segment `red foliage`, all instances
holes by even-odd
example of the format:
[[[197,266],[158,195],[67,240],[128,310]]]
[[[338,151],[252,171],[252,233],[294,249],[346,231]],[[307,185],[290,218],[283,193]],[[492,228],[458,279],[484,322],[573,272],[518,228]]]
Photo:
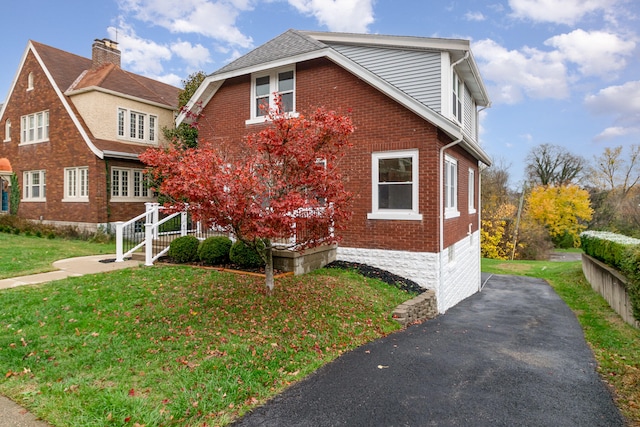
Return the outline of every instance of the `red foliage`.
[[[338,238],[337,232],[351,216],[350,204],[351,194],[345,190],[337,165],[349,146],[348,137],[354,130],[350,118],[322,108],[318,109],[308,117],[291,117],[278,106],[268,114],[269,126],[257,134],[249,135],[246,140],[236,142],[245,145],[247,156],[228,159],[225,147],[201,140],[198,147],[187,149],[174,147],[149,149],[139,157],[147,166],[152,178],[161,184],[156,190],[172,199],[171,207],[176,210],[189,209],[195,219],[220,227],[247,242],[263,239],[276,240],[297,235],[296,246],[300,248],[314,247],[321,243],[334,243]]]

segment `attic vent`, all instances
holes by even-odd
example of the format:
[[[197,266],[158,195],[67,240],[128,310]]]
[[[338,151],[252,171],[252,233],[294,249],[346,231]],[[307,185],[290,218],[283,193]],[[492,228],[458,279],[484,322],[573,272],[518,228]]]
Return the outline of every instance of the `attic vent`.
[[[120,67],[121,63],[121,53],[118,47],[118,43],[108,39],[95,39],[92,48],[92,67],[97,68],[105,64],[109,64],[110,63]]]

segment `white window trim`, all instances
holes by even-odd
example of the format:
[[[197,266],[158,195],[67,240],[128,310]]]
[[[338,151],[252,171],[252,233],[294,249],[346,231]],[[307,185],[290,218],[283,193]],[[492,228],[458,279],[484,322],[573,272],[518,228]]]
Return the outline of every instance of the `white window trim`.
[[[256,79],[269,76],[269,82],[270,86],[269,93],[269,108],[273,108],[275,105],[275,94],[278,93],[278,74],[286,72],[293,72],[293,107],[292,111],[287,113],[288,116],[293,117],[299,117],[296,106],[296,82],[297,80],[295,67],[288,67],[271,70],[268,72],[256,73],[251,75],[251,94],[250,119],[246,120],[245,125],[263,123],[268,122],[268,116],[257,116],[256,113],[257,106],[256,97]]]
[[[33,72],[30,72],[28,75],[28,80],[27,91],[30,91],[34,89],[34,77]]]
[[[29,171],[23,171],[23,187],[22,202],[46,202],[46,170],[31,170]],[[30,182],[30,176],[35,173],[39,173],[40,183],[38,186],[40,188],[40,192],[41,196],[37,197],[31,197],[33,185]]]
[[[40,143],[49,141],[50,126],[49,113],[48,109],[34,113],[21,116],[20,125],[20,145],[24,145]],[[42,128],[43,138],[38,139],[37,134],[38,130],[37,119],[39,114],[42,114],[43,125]],[[33,140],[29,140],[29,118],[33,116],[34,126],[33,130],[34,134]]]
[[[117,107],[116,114],[116,135],[117,139],[132,142],[156,145],[158,144],[158,115],[144,112],[138,110],[121,107]],[[133,137],[130,136],[131,124],[131,113],[144,117],[144,127],[143,138]],[[120,134],[120,113],[124,112],[123,134]],[[153,129],[151,125],[151,120],[152,116],[154,122]],[[136,135],[137,131],[137,124],[136,127]]]
[[[451,77],[451,98],[454,94],[456,98],[451,100],[451,116],[454,121],[462,125],[464,121],[464,92],[465,94],[464,82],[454,70]],[[457,93],[455,89],[457,84],[458,88]]]
[[[422,214],[419,213],[419,183],[418,179],[419,173],[419,163],[418,150],[401,150],[399,151],[394,151],[376,152],[372,153],[372,164],[371,187],[372,201],[371,212],[367,214],[367,219],[392,220],[422,220]],[[412,209],[401,210],[395,209],[379,209],[378,191],[379,165],[379,160],[400,157],[412,157],[412,174],[413,178],[412,187]]]
[[[64,169],[64,197],[61,202],[89,202],[89,187],[88,189],[89,182],[88,167],[71,167]],[[73,195],[69,194],[69,172],[75,171],[75,194]],[[84,194],[82,194],[82,190],[84,187]]]
[[[458,179],[459,176],[458,171],[458,161],[454,158],[445,154],[445,159],[443,167],[444,169],[443,192],[443,196],[445,204],[445,210],[444,215],[446,220],[447,219],[461,216],[458,207],[459,184]],[[447,166],[447,162],[455,165],[455,178],[454,182],[455,188],[453,201],[453,205],[447,206],[446,202],[447,200],[446,195],[448,191],[447,182],[451,182],[450,170]]]
[[[476,195],[475,186],[475,170],[469,167],[468,174],[468,209],[470,214],[476,214],[476,206],[475,199]]]
[[[141,182],[144,182],[144,169],[117,167],[112,167],[110,173],[111,186],[110,191],[110,201],[115,202],[132,202],[149,201],[154,200],[153,194],[151,190],[147,187],[147,196],[134,196],[136,190],[135,185],[135,173],[140,173],[143,178]],[[118,185],[119,188],[118,195],[114,195],[113,172],[115,171],[125,171],[128,173],[127,190],[127,196],[119,195],[122,193],[121,188],[122,174],[120,174],[120,179]]]

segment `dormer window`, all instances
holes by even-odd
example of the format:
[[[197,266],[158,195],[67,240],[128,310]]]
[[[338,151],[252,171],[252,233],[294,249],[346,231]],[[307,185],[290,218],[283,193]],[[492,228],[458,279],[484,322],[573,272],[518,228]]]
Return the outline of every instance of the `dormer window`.
[[[293,69],[283,69],[270,72],[266,74],[253,75],[252,84],[251,115],[251,122],[261,122],[268,114],[270,109],[275,107],[275,94],[280,94],[282,105],[284,112],[295,112],[295,73]]]
[[[157,116],[122,108],[119,107],[117,115],[117,134],[118,138],[137,142],[156,143],[157,135]]]
[[[27,90],[33,90],[34,88],[34,79],[33,72],[30,72],[28,76],[28,83]]]

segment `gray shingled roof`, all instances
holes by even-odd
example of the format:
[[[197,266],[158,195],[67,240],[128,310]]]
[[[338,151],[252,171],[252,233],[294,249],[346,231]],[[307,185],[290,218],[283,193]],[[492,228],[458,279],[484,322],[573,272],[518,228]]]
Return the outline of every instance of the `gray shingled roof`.
[[[246,54],[234,61],[214,72],[212,75],[217,75],[266,63],[323,49],[327,48],[327,45],[295,30],[291,29]]]

